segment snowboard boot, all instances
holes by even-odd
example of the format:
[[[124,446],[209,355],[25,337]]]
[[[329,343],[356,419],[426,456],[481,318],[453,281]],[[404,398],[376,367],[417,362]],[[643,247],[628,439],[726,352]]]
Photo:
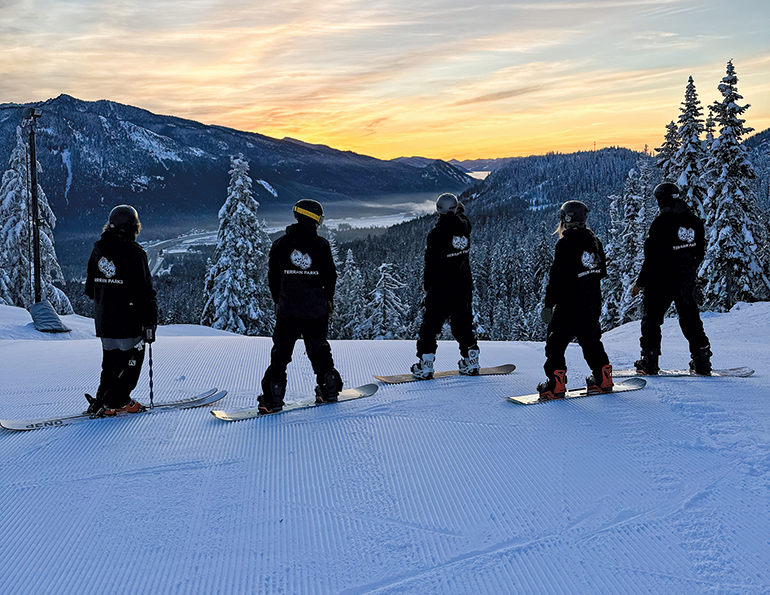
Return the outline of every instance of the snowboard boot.
[[[116,408],[110,408],[104,407],[97,413],[96,417],[109,417],[117,415],[119,413],[138,413],[146,411],[147,408],[135,400],[131,399],[126,405]]]
[[[471,376],[479,375],[480,368],[479,359],[479,350],[477,346],[468,350],[468,356],[458,361],[458,366],[460,375]]]
[[[323,375],[320,383],[316,386],[315,393],[315,399],[317,404],[337,402],[339,393],[341,390],[343,384],[340,376],[336,369],[334,369]]]
[[[612,375],[612,366],[608,364],[601,368],[601,370],[598,374],[594,372],[592,375],[586,378],[587,393],[590,395],[594,394],[611,393],[614,385]]]
[[[279,412],[283,409],[286,386],[286,382],[274,381],[271,382],[263,380],[262,383],[263,393],[258,396],[258,411],[260,415],[264,415]]]
[[[689,365],[691,373],[695,375],[710,376],[712,371],[712,367],[710,359],[713,354],[710,349],[710,345],[707,344],[691,354],[692,358]]]
[[[86,393],[85,396],[89,404],[87,409],[82,413],[85,415],[94,416],[103,408],[103,404],[100,398],[91,396],[90,394]]]
[[[412,375],[415,380],[425,380],[433,378],[434,368],[435,354],[423,354],[420,358],[419,362],[411,366]]]
[[[565,397],[567,380],[566,370],[555,370],[552,377],[538,385],[537,390],[540,396],[540,400],[543,401],[561,399]]]
[[[638,374],[643,375],[657,375],[659,371],[659,366],[658,362],[660,354],[660,349],[642,349],[641,354],[641,358],[638,360],[634,364]]]

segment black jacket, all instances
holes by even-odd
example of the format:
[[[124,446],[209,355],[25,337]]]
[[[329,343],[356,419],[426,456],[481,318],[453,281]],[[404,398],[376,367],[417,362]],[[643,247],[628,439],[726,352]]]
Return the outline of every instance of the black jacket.
[[[103,233],[100,239],[95,244],[88,263],[85,293],[94,301],[94,317],[97,336],[108,338],[132,338],[142,336],[144,327],[157,327],[157,311],[156,292],[153,287],[146,254],[137,242],[122,235],[113,229]]]
[[[471,225],[467,217],[463,214],[448,213],[440,216],[435,226],[428,234],[425,254],[424,277],[424,288],[426,292],[441,291],[449,290],[452,295],[462,292],[471,292],[473,285],[470,263],[470,243]]]
[[[703,222],[682,199],[673,199],[672,205],[662,209],[651,225],[644,245],[644,262],[636,283],[639,288],[646,288],[684,286],[695,282],[698,268],[705,256],[705,231]]]
[[[592,315],[601,310],[601,279],[606,276],[606,258],[602,243],[591,230],[584,225],[578,225],[567,228],[556,245],[554,258],[551,268],[545,298],[545,307],[554,307],[583,310]]]
[[[280,317],[301,318],[309,319],[327,317],[330,313],[330,306],[333,301],[337,278],[337,273],[329,243],[326,239],[318,235],[315,227],[304,223],[296,223],[286,228],[286,234],[275,240],[271,248],[269,258],[268,281],[272,297],[276,305],[276,315]]]

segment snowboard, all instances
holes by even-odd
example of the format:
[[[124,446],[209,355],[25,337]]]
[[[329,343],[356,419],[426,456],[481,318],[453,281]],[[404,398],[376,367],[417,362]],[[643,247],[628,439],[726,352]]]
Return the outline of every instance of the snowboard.
[[[304,401],[300,401],[286,404],[281,411],[269,414],[260,414],[257,408],[231,411],[217,410],[212,410],[211,413],[218,419],[226,421],[236,421],[250,419],[257,417],[270,417],[290,411],[315,407],[322,405],[332,405],[335,403],[320,403]],[[346,389],[340,392],[337,402],[348,401],[371,396],[377,392],[378,388],[377,384],[366,384],[358,387]]]
[[[34,419],[10,420],[0,420],[0,426],[7,429],[17,431],[41,429],[51,427],[60,427],[100,418],[93,418],[84,413],[66,416]],[[159,410],[176,409],[186,409],[200,407],[212,404],[222,399],[228,392],[224,390],[220,391],[214,388],[200,394],[168,402],[156,404],[153,408],[141,413],[129,413],[123,412],[109,418],[141,415]]]
[[[483,368],[480,369],[478,376],[493,375],[504,375],[512,373],[517,367],[512,364],[499,365],[499,366]],[[375,378],[387,384],[397,384],[411,382],[416,382],[423,381],[414,379],[411,373],[406,374],[396,375],[389,376],[374,375]],[[460,375],[458,370],[451,370],[449,371],[435,371],[432,379],[437,379],[456,376]]]
[[[585,387],[569,390],[566,393],[565,398],[568,399],[600,395],[609,395],[622,392],[640,390],[646,386],[646,379],[634,377],[614,384],[612,393],[594,393],[589,395]],[[528,405],[551,402],[557,402],[565,399],[558,399],[548,401],[540,401],[539,394],[535,393],[530,395],[522,396],[507,397],[508,400],[518,404]]]
[[[754,374],[754,370],[747,367],[734,367],[736,368],[716,369],[712,369],[711,377],[748,377]],[[703,376],[691,373],[689,369],[681,369],[675,370],[661,370],[655,375],[651,375],[653,378],[658,377],[691,377],[696,378],[709,376]],[[646,377],[650,375],[640,374],[634,369],[613,370],[613,377],[617,378],[628,377]]]

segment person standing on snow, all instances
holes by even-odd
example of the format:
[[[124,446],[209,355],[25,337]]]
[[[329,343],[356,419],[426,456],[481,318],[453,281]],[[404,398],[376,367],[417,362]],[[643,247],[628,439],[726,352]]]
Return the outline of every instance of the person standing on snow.
[[[705,256],[705,232],[703,222],[679,196],[680,190],[674,183],[664,182],[655,188],[654,193],[660,212],[651,225],[644,245],[644,261],[638,278],[631,289],[631,295],[635,296],[643,292],[643,315],[641,323],[641,358],[634,363],[639,374],[656,375],[659,371],[659,358],[661,351],[661,327],[665,314],[673,302],[676,307],[681,329],[688,342],[692,359],[689,365],[692,372],[699,375],[710,375],[712,370],[710,343],[705,333],[698,306],[696,282],[698,268]]]
[[[137,413],[147,409],[129,396],[137,384],[144,358],[144,345],[154,341],[158,313],[156,299],[145,250],[135,241],[142,227],[136,210],[130,205],[120,205],[113,209],[99,239],[95,244],[87,266],[86,295],[94,301],[94,316],[96,335],[102,339],[103,355],[100,382],[95,398],[86,394],[89,404],[87,413],[94,416],[110,416],[120,412]]]
[[[479,349],[473,328],[472,309],[472,299],[473,283],[470,264],[470,241],[471,225],[464,212],[464,207],[453,193],[444,193],[437,198],[436,207],[438,221],[428,235],[425,256],[423,288],[425,295],[425,309],[416,347],[419,361],[410,368],[416,381],[433,378],[435,356],[437,345],[436,337],[440,333],[445,321],[449,319],[452,333],[459,344],[462,359],[457,363],[461,375],[479,375]]]
[[[565,397],[567,382],[565,352],[570,342],[576,338],[592,373],[586,380],[588,394],[609,393],[613,389],[612,368],[601,340],[600,318],[602,302],[600,281],[607,275],[605,253],[601,242],[587,226],[586,221],[589,210],[581,201],[572,200],[564,203],[560,210],[560,221],[556,231],[559,236],[546,290],[545,302],[541,317],[548,325],[545,349],[546,359],[544,366],[547,380],[536,387],[542,401]]]
[[[294,204],[293,212],[297,222],[286,228],[286,233],[273,243],[269,256],[268,283],[276,308],[276,318],[270,364],[261,381],[262,393],[258,398],[260,415],[282,411],[287,381],[286,369],[291,360],[295,342],[302,337],[317,380],[316,403],[336,402],[343,385],[339,372],[335,369],[330,345],[327,338],[329,320],[333,312],[333,302],[337,278],[337,274],[329,242],[316,233],[324,218],[322,205],[315,200],[303,199]]]

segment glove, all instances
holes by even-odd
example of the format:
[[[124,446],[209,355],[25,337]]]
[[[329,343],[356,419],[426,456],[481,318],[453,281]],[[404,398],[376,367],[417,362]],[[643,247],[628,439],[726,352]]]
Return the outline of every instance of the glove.
[[[158,327],[153,326],[143,327],[143,338],[145,343],[149,344],[155,342],[156,328]]]
[[[553,316],[553,307],[544,307],[541,311],[541,318],[543,322],[547,325],[551,323]]]
[[[463,203],[459,202],[458,203],[456,210],[456,214],[460,214],[464,213],[465,209]]]
[[[630,293],[631,297],[635,297],[643,290],[635,284],[633,284],[630,289]]]

